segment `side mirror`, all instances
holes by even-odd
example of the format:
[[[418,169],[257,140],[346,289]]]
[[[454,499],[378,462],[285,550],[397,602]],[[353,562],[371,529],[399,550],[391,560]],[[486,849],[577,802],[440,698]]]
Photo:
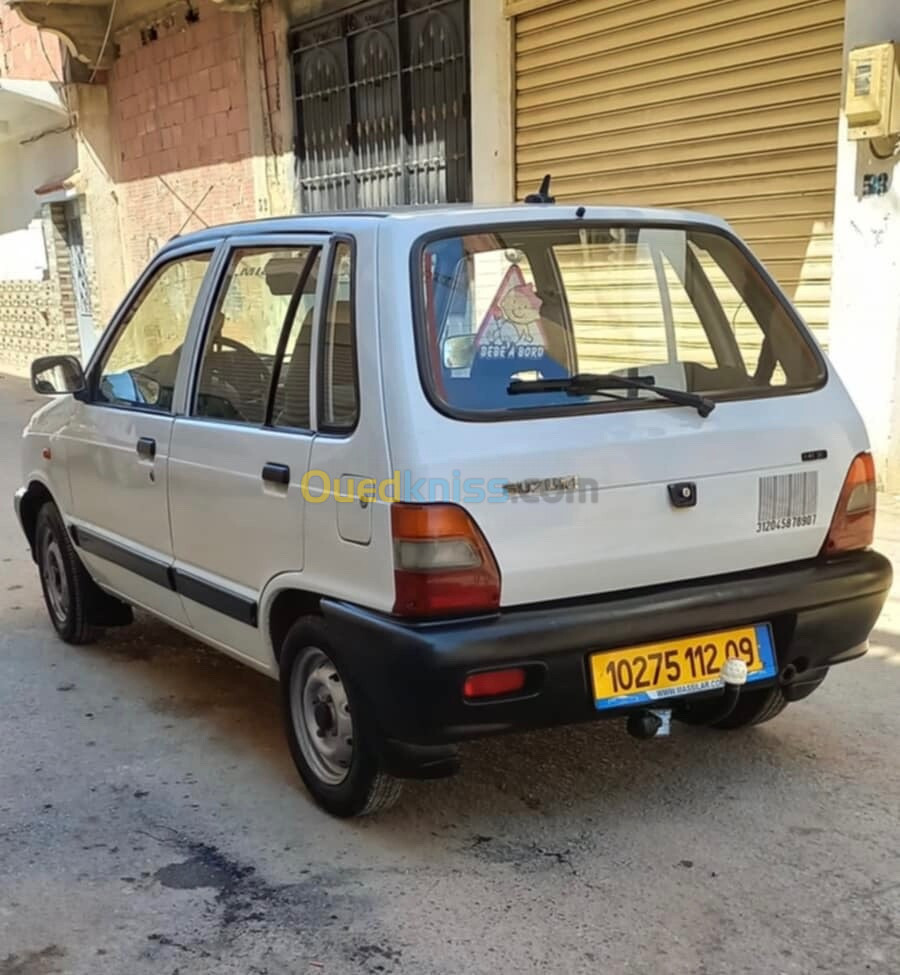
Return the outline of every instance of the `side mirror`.
[[[465,369],[471,366],[475,353],[475,335],[470,334],[447,337],[443,343],[442,354],[444,369]]]
[[[72,355],[42,357],[34,361],[31,367],[31,378],[33,390],[42,395],[74,394],[83,391],[86,387],[86,381],[82,367],[78,359]]]

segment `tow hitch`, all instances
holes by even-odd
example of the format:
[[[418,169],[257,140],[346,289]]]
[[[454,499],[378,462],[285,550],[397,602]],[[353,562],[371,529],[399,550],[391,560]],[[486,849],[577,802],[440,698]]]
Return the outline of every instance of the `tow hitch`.
[[[671,722],[671,711],[658,711],[646,709],[629,715],[626,724],[626,730],[633,737],[640,740],[649,740],[658,736],[668,736]]]
[[[627,719],[626,730],[631,736],[640,740],[648,740],[661,735],[668,735],[670,722],[672,716],[685,723],[692,724],[713,724],[723,720],[730,716],[737,705],[743,687],[748,681],[748,666],[741,660],[729,659],[723,667],[720,675],[723,682],[723,693],[718,707],[711,710],[704,708],[702,712],[702,720],[690,710],[679,709],[674,712],[646,709],[630,714]]]

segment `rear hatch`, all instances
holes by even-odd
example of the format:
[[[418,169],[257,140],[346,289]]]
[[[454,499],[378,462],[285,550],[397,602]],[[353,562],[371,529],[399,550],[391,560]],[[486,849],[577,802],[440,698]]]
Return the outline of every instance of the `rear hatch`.
[[[839,382],[828,377],[824,358],[789,304],[743,245],[721,227],[662,220],[642,224],[574,223],[509,224],[473,234],[458,232],[422,245],[416,314],[418,356],[426,394],[433,407],[407,431],[416,444],[391,442],[398,464],[409,460],[418,492],[406,500],[454,500],[467,509],[485,534],[501,568],[503,605],[532,603],[718,575],[814,557],[820,552],[849,464],[866,445],[857,415]],[[672,404],[665,389],[682,395]]]
[[[815,396],[722,405],[705,421],[687,408],[663,408],[641,413],[532,420],[489,430],[503,438],[490,437],[482,426],[468,433],[457,453],[420,472],[435,501],[447,496],[459,501],[475,519],[491,545],[501,572],[503,605],[526,604],[712,576],[815,557],[822,548],[846,472],[856,451],[843,424],[828,416],[830,396]]]

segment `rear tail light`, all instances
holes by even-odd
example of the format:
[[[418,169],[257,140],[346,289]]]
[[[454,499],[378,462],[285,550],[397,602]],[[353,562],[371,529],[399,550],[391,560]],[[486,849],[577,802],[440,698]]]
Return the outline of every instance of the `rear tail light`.
[[[452,504],[415,504],[395,503],[391,505],[395,577],[395,614],[406,617],[430,617],[495,611],[500,605],[500,573],[490,548],[474,521],[464,509]]]
[[[874,537],[877,492],[874,463],[871,453],[862,453],[855,458],[845,480],[822,553],[827,555],[867,548],[872,544]]]
[[[466,678],[463,689],[463,695],[466,700],[477,700],[510,695],[522,691],[525,687],[527,680],[526,668],[518,667],[472,674]]]

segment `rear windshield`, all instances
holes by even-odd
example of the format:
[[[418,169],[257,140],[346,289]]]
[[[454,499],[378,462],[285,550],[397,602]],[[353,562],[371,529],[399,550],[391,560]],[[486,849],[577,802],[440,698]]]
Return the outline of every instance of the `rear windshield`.
[[[641,407],[661,400],[650,391],[630,390],[574,396],[564,390],[510,393],[515,380],[560,379],[587,373],[649,380],[658,386],[726,400],[815,389],[825,378],[823,361],[813,343],[740,246],[724,234],[685,228],[591,225],[519,229],[513,226],[433,240],[425,245],[420,263],[419,344],[422,371],[432,396],[452,412],[500,414],[512,411]]]

